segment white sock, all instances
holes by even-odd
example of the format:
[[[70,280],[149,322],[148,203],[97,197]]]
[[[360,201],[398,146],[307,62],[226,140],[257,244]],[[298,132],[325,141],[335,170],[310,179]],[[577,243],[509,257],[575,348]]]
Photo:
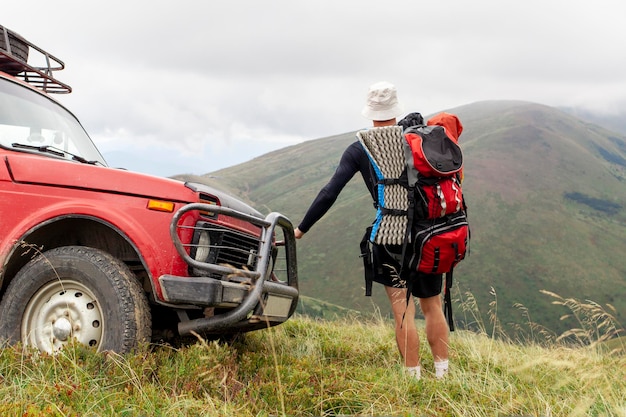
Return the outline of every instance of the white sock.
[[[436,361],[434,362],[435,368],[435,375],[437,379],[439,379],[443,378],[448,371],[449,364],[449,360],[444,360],[442,361]]]
[[[408,374],[418,380],[422,379],[421,378],[421,368],[419,364],[418,366],[412,367],[406,367]]]

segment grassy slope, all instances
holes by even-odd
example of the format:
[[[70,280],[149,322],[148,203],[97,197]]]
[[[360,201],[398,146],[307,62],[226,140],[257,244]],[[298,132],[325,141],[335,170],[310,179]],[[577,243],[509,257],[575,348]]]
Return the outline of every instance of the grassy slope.
[[[626,249],[626,167],[619,164],[621,158],[626,158],[626,140],[550,107],[522,102],[482,102],[451,110],[459,115],[465,127],[461,140],[466,160],[466,180],[464,187],[470,208],[472,240],[470,257],[458,267],[456,295],[460,299],[466,291],[471,291],[483,306],[488,304],[492,286],[498,296],[502,323],[517,323],[521,318],[514,304],[521,303],[531,311],[535,320],[559,332],[573,324],[559,321],[562,310],[551,305],[551,299],[538,292],[543,289],[569,297],[588,298],[603,304],[614,303],[622,322],[626,311],[626,267],[622,255]],[[375,288],[372,299],[363,297],[362,270],[357,246],[365,228],[373,218],[373,208],[360,178],[354,178],[330,211],[298,245],[302,294],[354,309],[369,311],[378,308],[387,313],[387,303],[380,288]],[[204,181],[232,190],[266,212],[271,208],[282,212],[297,223],[315,195],[332,174],[343,150],[354,138],[353,132],[334,137],[311,141],[262,156],[247,163],[213,173],[218,179],[203,177]],[[587,197],[621,205],[619,213],[607,214],[588,205],[564,197],[569,193],[579,193]]]
[[[166,346],[145,347],[133,355],[98,354],[81,347],[67,349],[56,356],[37,355],[10,348],[0,351],[0,416],[136,416],[140,415],[177,416],[258,416],[281,415],[315,416],[348,415],[431,416],[558,415],[626,415],[626,361],[624,340],[612,339],[616,350],[610,352],[594,343],[587,347],[569,348],[548,338],[543,345],[514,343],[504,337],[497,341],[481,333],[458,331],[451,336],[451,372],[444,381],[434,380],[432,359],[426,346],[422,346],[423,379],[419,382],[406,377],[399,362],[390,322],[379,318],[323,321],[297,317],[278,327],[249,334],[229,344],[204,341],[176,349]]]

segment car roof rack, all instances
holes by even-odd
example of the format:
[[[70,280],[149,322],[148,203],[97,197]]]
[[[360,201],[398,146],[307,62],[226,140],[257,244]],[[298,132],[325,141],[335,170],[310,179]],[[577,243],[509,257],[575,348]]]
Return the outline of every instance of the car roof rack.
[[[72,90],[70,86],[59,81],[53,76],[53,72],[65,69],[65,64],[59,59],[33,44],[18,34],[0,25],[0,70],[23,80],[29,84],[47,93],[53,93],[62,94],[71,93]],[[42,66],[33,66],[28,63],[30,52],[35,52],[38,60],[41,58],[46,63]]]

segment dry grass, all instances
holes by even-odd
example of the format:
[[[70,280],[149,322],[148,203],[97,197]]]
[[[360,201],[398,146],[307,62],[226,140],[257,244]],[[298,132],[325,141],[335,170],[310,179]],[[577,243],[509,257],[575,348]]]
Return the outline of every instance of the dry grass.
[[[130,355],[99,354],[78,345],[51,357],[10,347],[0,352],[0,416],[256,416],[284,415],[313,416],[354,415],[377,416],[626,416],[626,357],[623,340],[616,338],[619,327],[605,310],[593,303],[564,300],[555,295],[555,302],[564,303],[578,316],[581,327],[563,335],[549,338],[541,343],[515,341],[502,335],[496,338],[481,331],[457,331],[451,335],[451,372],[444,381],[434,379],[432,358],[426,346],[422,348],[423,379],[417,382],[405,375],[396,350],[391,323],[378,317],[368,319],[347,317],[333,321],[296,317],[278,327],[248,334],[230,343],[201,341],[178,349],[167,346],[146,346]],[[608,350],[606,338],[615,344]]]

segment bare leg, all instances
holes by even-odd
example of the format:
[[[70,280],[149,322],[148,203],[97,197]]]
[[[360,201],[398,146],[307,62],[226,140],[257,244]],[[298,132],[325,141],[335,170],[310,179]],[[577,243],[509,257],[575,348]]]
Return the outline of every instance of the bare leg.
[[[419,365],[419,338],[415,324],[415,306],[412,295],[407,306],[406,293],[407,289],[404,289],[384,286],[390,301],[395,322],[395,332],[397,345],[403,359],[405,367],[415,367]]]
[[[425,329],[428,341],[435,361],[443,361],[448,359],[448,326],[443,311],[441,297],[438,295],[432,297],[419,299],[421,309],[424,315],[426,328]]]

